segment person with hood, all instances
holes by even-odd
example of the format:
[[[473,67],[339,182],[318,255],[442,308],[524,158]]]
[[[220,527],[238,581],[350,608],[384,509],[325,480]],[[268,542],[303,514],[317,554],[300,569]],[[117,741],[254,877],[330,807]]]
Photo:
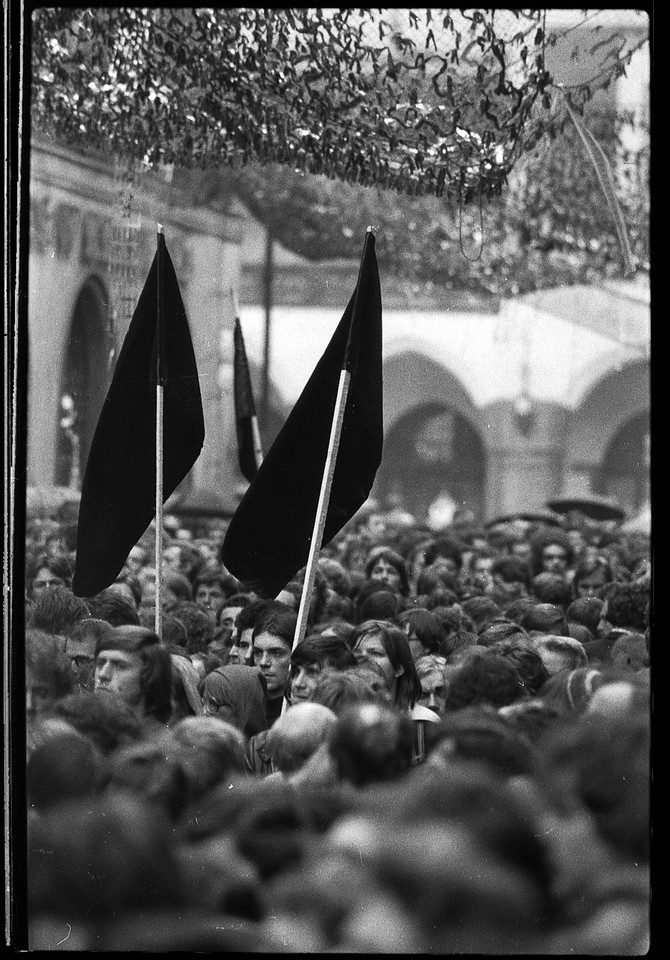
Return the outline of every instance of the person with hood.
[[[260,669],[239,664],[227,664],[209,673],[201,683],[201,691],[204,715],[214,716],[231,724],[241,731],[248,740],[267,728],[265,679]]]

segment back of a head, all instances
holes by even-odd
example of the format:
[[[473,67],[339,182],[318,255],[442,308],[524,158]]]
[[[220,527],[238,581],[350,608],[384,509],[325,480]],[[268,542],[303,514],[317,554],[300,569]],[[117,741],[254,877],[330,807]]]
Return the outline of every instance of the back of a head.
[[[474,620],[478,633],[489,621],[503,613],[497,603],[490,597],[484,595],[482,596],[474,596],[462,601],[461,605],[463,610]]]
[[[568,635],[568,628],[566,616],[563,609],[554,604],[544,603],[537,603],[526,610],[521,617],[521,625],[526,631],[566,636]]]
[[[645,579],[632,582],[615,582],[609,585],[605,592],[606,612],[606,619],[613,627],[626,629],[631,631],[642,632],[647,628],[649,622],[650,590],[649,582]]]
[[[87,599],[87,604],[93,617],[104,620],[116,627],[124,625],[139,625],[140,621],[137,609],[130,597],[123,593],[110,588],[106,588],[94,596]]]
[[[69,587],[63,586],[55,586],[42,592],[35,598],[28,622],[29,627],[54,634],[65,635],[69,633],[76,623],[90,616],[91,612],[90,608],[84,600],[74,595]]]
[[[104,771],[103,756],[92,740],[72,728],[70,731],[56,734],[37,747],[29,758],[26,770],[26,783],[28,803],[40,812],[58,803],[75,798],[93,796],[101,786]]]
[[[470,657],[450,675],[445,704],[445,713],[460,709],[466,706],[482,704],[489,704],[495,707],[503,707],[521,698],[525,691],[517,668],[505,657],[486,651],[483,655]]]
[[[568,606],[573,598],[572,587],[567,578],[560,574],[544,571],[533,576],[530,588],[532,593],[540,603],[553,604],[564,609]]]
[[[503,616],[493,618],[478,632],[478,644],[484,646],[490,646],[500,641],[512,638],[518,638],[526,640],[530,639],[526,631],[519,625],[512,620]]]
[[[387,696],[379,691],[379,684],[383,685],[383,677],[376,678],[378,685],[374,686],[366,677],[359,668],[340,670],[325,668],[319,676],[311,696],[311,702],[325,706],[338,715],[345,709],[350,706],[361,703],[387,703]]]
[[[412,723],[407,714],[400,710],[380,704],[360,704],[346,709],[339,715],[337,724],[331,733],[330,752],[340,778],[358,787],[381,781],[395,780],[407,773],[411,767],[413,751],[413,734]]]
[[[286,774],[297,771],[322,744],[326,743],[337,721],[337,716],[333,711],[323,705],[312,702],[296,703],[275,721],[268,734],[267,745],[277,769]]]
[[[54,706],[53,711],[55,715],[61,717],[84,735],[90,738],[104,755],[109,755],[122,746],[137,742],[143,734],[142,724],[129,705],[119,698],[88,691],[78,691],[65,697]]]
[[[566,610],[566,616],[569,622],[576,622],[582,624],[588,628],[595,637],[604,603],[603,598],[591,596],[593,597],[581,597],[577,598],[570,603]]]
[[[580,641],[568,636],[548,634],[543,634],[535,637],[533,641],[536,649],[542,658],[548,671],[552,676],[561,670],[568,668],[577,669],[588,665],[588,657],[584,646]]]
[[[383,587],[375,589],[357,605],[357,619],[359,623],[366,620],[379,619],[393,620],[403,610],[403,604],[398,592]]]
[[[293,649],[291,656],[291,666],[301,666],[316,665],[320,667],[328,666],[339,669],[345,669],[355,665],[357,661],[351,649],[345,640],[335,635],[314,633],[308,636]]]

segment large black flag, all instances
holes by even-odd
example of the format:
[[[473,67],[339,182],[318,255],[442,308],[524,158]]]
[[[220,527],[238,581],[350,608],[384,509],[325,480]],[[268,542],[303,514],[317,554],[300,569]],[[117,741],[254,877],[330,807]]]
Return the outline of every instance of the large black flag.
[[[356,288],[334,335],[235,512],[225,537],[222,552],[223,563],[246,587],[264,597],[274,597],[307,562],[319,498],[341,371],[347,368],[351,375],[322,543],[327,544],[368,498],[381,459],[383,438],[382,413],[382,347],[381,296],[373,233],[367,232]]]
[[[163,503],[169,497],[197,460],[204,442],[204,419],[197,368],[189,327],[174,268],[163,235],[159,233],[157,251],[126,335],[94,435],[84,475],[79,513],[73,593],[90,597],[114,582],[131,550],[156,515],[156,452],[157,380],[163,383]],[[160,296],[164,309],[157,309]]]
[[[244,477],[251,483],[258,469],[254,431],[258,428],[255,422],[256,412],[251,381],[240,320],[236,316],[234,330],[234,399],[239,466]]]

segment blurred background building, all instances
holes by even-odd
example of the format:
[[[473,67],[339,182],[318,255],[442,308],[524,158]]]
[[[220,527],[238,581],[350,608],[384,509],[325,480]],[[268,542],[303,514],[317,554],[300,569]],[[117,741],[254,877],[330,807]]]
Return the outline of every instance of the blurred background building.
[[[130,174],[105,158],[79,155],[57,143],[36,137],[31,145],[29,270],[28,487],[75,486],[84,469],[93,432],[117,356],[155,250],[156,222],[161,222],[178,276],[194,340],[205,409],[206,439],[202,456],[172,499],[174,509],[230,514],[246,486],[237,465],[232,386],[234,291],[238,299],[265,449],[271,443],[333,333],[356,282],[357,261],[304,259],[272,239],[236,196],[214,203],[182,188],[168,171]],[[372,495],[380,501],[400,501],[421,521],[432,503],[444,496],[482,519],[542,507],[550,497],[596,493],[613,498],[632,516],[641,511],[649,499],[650,295],[648,279],[559,287],[514,297],[485,297],[461,290],[418,295],[399,277],[382,275],[385,452]],[[649,119],[649,57],[644,47],[605,97]],[[567,83],[582,69],[559,44],[552,52],[551,72]],[[639,30],[639,19],[609,10],[615,30]],[[74,429],[62,400],[68,396],[74,401]]]

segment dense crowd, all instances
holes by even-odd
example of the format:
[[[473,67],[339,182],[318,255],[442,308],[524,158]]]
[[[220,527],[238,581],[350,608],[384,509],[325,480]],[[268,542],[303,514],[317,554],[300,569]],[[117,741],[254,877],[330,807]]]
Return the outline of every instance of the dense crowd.
[[[650,538],[580,514],[511,517],[484,525],[463,511],[437,530],[396,507],[383,509],[370,501],[320,553],[303,638],[295,644],[304,570],[270,601],[254,594],[220,563],[225,523],[165,516],[162,544],[160,637],[156,632],[155,526],[132,549],[116,582],[94,597],[78,598],[71,589],[76,543],[76,516],[28,516],[26,552],[26,665],[29,948],[34,949],[174,951],[568,954],[644,954],[650,947],[650,641],[651,569]]]

